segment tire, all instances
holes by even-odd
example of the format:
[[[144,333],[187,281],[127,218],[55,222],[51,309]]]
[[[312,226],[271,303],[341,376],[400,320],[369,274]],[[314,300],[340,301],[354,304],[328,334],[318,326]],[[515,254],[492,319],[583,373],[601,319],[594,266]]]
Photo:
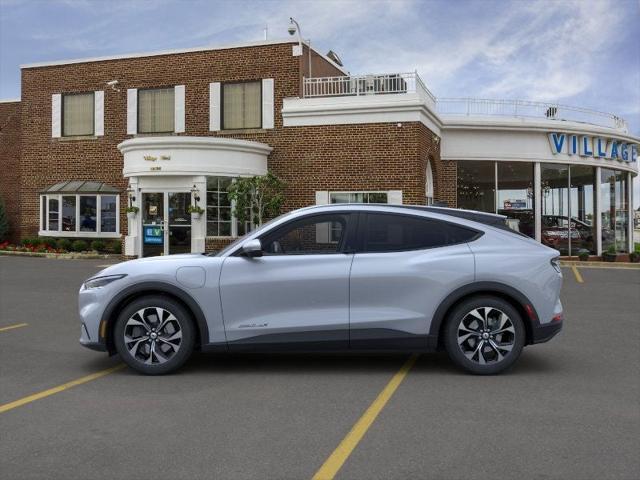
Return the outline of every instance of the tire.
[[[114,343],[117,351],[125,363],[138,372],[148,375],[159,375],[173,372],[182,366],[192,354],[195,342],[195,328],[190,314],[181,304],[169,298],[158,296],[146,296],[133,301],[122,310],[116,322],[114,333]],[[157,321],[162,316],[162,322]]]
[[[477,296],[468,299],[457,305],[447,318],[443,339],[446,351],[453,363],[470,373],[481,375],[491,375],[500,373],[512,366],[520,355],[525,343],[526,335],[524,323],[516,309],[509,303],[497,297],[489,296]]]

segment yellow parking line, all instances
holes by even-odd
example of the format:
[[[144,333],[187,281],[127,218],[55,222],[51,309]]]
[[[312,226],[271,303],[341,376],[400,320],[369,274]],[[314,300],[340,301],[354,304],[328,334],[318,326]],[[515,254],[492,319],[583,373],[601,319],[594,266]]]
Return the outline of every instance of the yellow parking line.
[[[584,283],[584,281],[580,273],[575,265],[572,265],[571,267],[577,282],[580,283]]]
[[[124,368],[125,364],[118,364],[118,365],[80,378],[35,394],[27,396],[12,402],[0,405],[0,414],[35,401],[55,394],[79,385],[92,381],[116,371]]]
[[[413,354],[392,378],[365,412],[355,424],[338,446],[315,474],[312,480],[332,480],[356,447],[387,403],[404,379],[414,364],[418,356]]]
[[[26,323],[22,323],[18,324],[11,325],[4,327],[0,327],[0,332],[1,332],[14,329],[24,327],[29,325]]]

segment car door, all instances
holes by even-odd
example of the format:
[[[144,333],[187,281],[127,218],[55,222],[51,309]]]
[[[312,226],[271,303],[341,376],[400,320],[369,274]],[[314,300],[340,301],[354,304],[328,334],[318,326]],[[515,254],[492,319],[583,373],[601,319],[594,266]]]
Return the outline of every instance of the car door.
[[[360,221],[358,249],[353,262],[350,279],[350,347],[357,349],[383,349],[426,348],[431,319],[437,308],[447,295],[458,287],[472,282],[474,278],[474,258],[466,242],[478,235],[477,231],[454,224],[422,216],[398,213],[371,212],[362,214]]]
[[[250,258],[240,254],[226,258],[222,267],[220,286],[224,324],[229,347],[234,348],[289,344],[292,348],[348,348],[348,330],[349,274],[353,256],[347,240],[352,237],[353,225],[349,212],[327,214],[313,214],[297,218],[262,235],[263,256]]]

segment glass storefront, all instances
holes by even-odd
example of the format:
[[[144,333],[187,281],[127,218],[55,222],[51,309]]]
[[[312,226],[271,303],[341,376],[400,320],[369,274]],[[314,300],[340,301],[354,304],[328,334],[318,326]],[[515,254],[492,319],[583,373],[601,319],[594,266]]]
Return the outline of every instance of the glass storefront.
[[[602,250],[605,252],[611,249],[623,253],[628,251],[629,212],[628,197],[628,176],[626,172],[617,171],[601,168],[600,191],[602,234]]]
[[[495,185],[496,177],[495,166],[495,162],[487,161],[459,161],[458,166],[457,203],[458,208],[482,211],[494,213],[496,208],[495,195],[496,190]]]
[[[540,193],[534,190],[534,162],[458,161],[457,207],[461,208],[503,214],[511,227],[531,237],[536,238],[535,217],[536,194],[540,195],[540,238],[542,243],[560,251],[562,255],[577,255],[582,249],[596,255],[598,247],[598,235],[596,217],[596,201],[600,201],[602,251],[612,248],[621,253],[628,251],[629,237],[629,187],[628,174],[622,171],[601,168],[601,179],[596,178],[596,166],[540,163]]]
[[[497,180],[498,192],[497,213],[506,216],[512,228],[535,239],[534,194],[534,170],[533,163],[525,162],[497,162]]]
[[[576,235],[575,231],[570,234],[568,221],[569,211],[569,165],[541,164],[541,193],[542,197],[541,228],[541,239],[542,243],[560,251],[562,255],[569,255],[569,235]]]

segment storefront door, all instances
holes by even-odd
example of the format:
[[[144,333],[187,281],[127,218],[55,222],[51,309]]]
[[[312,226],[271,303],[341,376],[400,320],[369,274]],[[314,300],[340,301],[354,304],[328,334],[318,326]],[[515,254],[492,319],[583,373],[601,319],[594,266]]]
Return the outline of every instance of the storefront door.
[[[144,192],[142,196],[142,257],[183,253],[189,253],[191,249],[191,217],[187,211],[191,196],[188,192]]]

